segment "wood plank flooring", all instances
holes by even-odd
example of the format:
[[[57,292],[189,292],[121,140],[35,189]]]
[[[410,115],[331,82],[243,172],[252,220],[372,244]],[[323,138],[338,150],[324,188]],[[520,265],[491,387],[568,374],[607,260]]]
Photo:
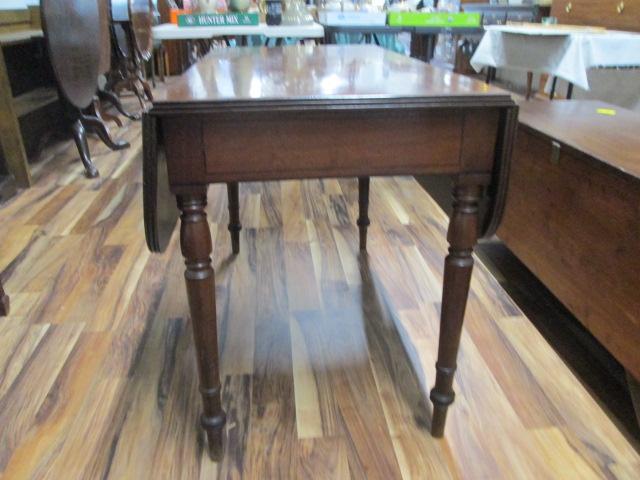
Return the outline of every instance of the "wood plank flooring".
[[[101,178],[85,179],[72,142],[57,143],[44,154],[49,159],[34,169],[35,186],[0,206],[0,272],[13,306],[10,317],[0,318],[0,479],[115,479],[175,478],[325,479],[544,479],[639,478],[640,455],[480,263],[475,270],[456,377],[456,402],[451,408],[444,440],[435,440],[427,433],[432,409],[424,394],[433,383],[447,218],[412,178],[372,179],[368,256],[358,254],[356,179],[241,184],[241,254],[233,258],[227,229],[226,191],[222,185],[210,188],[208,209],[213,235],[225,409],[228,413],[225,456],[218,465],[207,459],[198,425],[200,402],[180,254],[176,238],[165,255],[149,255],[144,244],[141,205],[140,125],[133,123],[120,136],[132,142],[132,149],[113,153],[94,141],[91,145]]]

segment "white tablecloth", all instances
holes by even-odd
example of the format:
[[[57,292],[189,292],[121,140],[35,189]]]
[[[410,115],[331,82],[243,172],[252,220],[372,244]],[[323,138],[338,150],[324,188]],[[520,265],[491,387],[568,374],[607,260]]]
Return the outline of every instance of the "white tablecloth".
[[[179,27],[173,24],[164,24],[153,27],[153,36],[155,40],[182,40],[207,39],[224,36],[234,36],[263,35],[269,38],[324,38],[324,29],[321,24],[315,23],[308,25],[289,25],[269,26],[264,23],[254,26],[226,26],[204,27]]]
[[[600,33],[577,32],[561,32],[548,29],[529,30],[513,26],[490,26],[486,31],[476,51],[471,60],[471,64],[476,71],[480,71],[484,66],[498,67],[538,73],[545,73],[556,76],[584,89],[589,90],[587,71],[592,68],[640,67],[640,34],[615,31],[608,31]]]

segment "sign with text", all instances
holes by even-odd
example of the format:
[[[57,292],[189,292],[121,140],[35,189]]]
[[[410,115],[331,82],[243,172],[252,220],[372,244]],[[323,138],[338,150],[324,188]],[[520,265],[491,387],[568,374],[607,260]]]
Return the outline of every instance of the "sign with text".
[[[225,13],[223,14],[184,14],[178,16],[178,26],[183,27],[204,27],[227,26],[255,26],[259,25],[259,13]]]

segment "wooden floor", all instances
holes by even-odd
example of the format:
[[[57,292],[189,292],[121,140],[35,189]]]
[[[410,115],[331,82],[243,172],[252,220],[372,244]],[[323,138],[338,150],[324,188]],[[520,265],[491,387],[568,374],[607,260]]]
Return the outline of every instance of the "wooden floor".
[[[198,421],[200,402],[179,249],[175,239],[166,255],[149,255],[144,244],[141,205],[140,126],[134,123],[124,136],[133,148],[113,154],[95,142],[91,144],[101,179],[85,179],[72,142],[59,143],[44,154],[50,158],[35,170],[36,185],[0,206],[0,272],[12,305],[12,315],[0,320],[0,479],[50,478],[55,479],[234,478],[269,479],[309,478],[544,479],[638,478],[640,455],[481,264],[475,270],[456,377],[456,403],[452,406],[444,440],[434,440],[428,433],[431,411],[423,396],[434,380],[442,267],[445,250],[446,217],[412,178],[372,180],[368,257],[357,254],[357,182],[353,179],[241,185],[242,242],[240,255],[233,258],[227,229],[226,192],[222,187],[210,188],[209,210],[213,233],[225,408],[228,414],[225,458],[217,465],[205,456]]]

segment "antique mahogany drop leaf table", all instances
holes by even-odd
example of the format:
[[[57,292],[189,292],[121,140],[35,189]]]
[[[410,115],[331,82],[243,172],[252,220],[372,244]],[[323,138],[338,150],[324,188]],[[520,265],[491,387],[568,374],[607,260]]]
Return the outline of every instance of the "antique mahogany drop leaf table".
[[[373,175],[455,174],[453,210],[448,232],[449,250],[445,265],[436,383],[430,394],[434,407],[431,431],[435,437],[443,436],[447,409],[454,399],[452,385],[473,262],[472,251],[479,236],[493,234],[501,217],[518,108],[506,92],[374,46],[293,46],[277,48],[229,48],[210,54],[157,94],[152,108],[144,117],[144,211],[147,242],[151,251],[163,251],[181,211],[180,242],[186,265],[185,277],[192,322],[204,408],[201,423],[207,433],[211,458],[220,458],[225,414],[221,406],[212,244],[205,209],[209,183],[226,182],[229,186],[231,232],[236,244],[239,227],[237,182],[326,177],[358,177],[360,190],[360,249],[366,248],[369,177]]]

